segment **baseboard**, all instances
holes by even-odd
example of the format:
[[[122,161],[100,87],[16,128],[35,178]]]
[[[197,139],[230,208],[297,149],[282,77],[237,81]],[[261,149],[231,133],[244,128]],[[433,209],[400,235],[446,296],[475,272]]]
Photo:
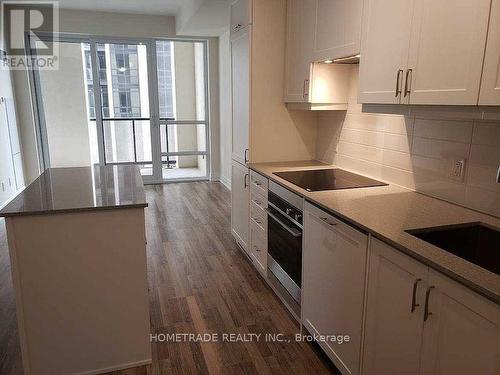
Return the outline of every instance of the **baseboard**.
[[[219,181],[229,190],[231,190],[231,182],[230,178],[228,178],[224,176],[220,176]]]

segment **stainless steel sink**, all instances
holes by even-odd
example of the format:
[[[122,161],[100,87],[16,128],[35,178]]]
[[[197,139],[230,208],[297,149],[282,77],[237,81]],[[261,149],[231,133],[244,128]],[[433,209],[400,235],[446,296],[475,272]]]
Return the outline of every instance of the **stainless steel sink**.
[[[481,223],[468,223],[441,227],[436,227],[407,230],[406,232],[457,256],[499,275],[500,275],[500,229]]]

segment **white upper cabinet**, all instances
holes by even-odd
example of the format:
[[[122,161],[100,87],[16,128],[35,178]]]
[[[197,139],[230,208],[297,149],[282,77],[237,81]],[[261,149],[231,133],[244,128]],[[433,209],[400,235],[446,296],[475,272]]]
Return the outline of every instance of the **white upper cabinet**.
[[[500,374],[500,307],[437,272],[429,270],[429,285],[427,302],[424,301],[424,309],[427,313],[427,318],[424,323],[421,374],[447,375],[445,374],[463,375],[476,374],[491,375]]]
[[[364,14],[359,87],[359,99],[360,103],[459,105],[477,105],[478,101],[491,0],[366,0]],[[498,68],[498,52],[494,66],[491,70]],[[498,51],[498,43],[494,48]]]
[[[409,57],[407,68],[410,70],[408,88],[411,92],[409,99],[409,104],[462,105],[477,105],[486,40],[490,7],[490,0],[416,0],[412,25],[412,32]],[[376,72],[379,66],[373,66]]]
[[[287,0],[286,74],[284,99],[290,109],[323,110],[347,110],[348,94],[351,75],[351,66],[334,64],[323,64],[321,61],[358,54],[361,28],[362,1],[328,0]]]
[[[479,100],[479,105],[500,105],[500,0],[493,0],[492,5],[490,18],[488,36],[483,71]]]
[[[249,143],[250,109],[250,45],[251,29],[250,27],[243,30],[233,37],[231,41],[232,93],[232,159],[244,164],[249,161]]]
[[[363,4],[363,0],[317,0],[316,13],[316,22],[314,44],[313,57],[314,61],[318,61],[343,57],[359,54],[360,50],[361,28],[361,24]]]
[[[252,15],[251,8],[252,5],[251,0],[237,0],[232,3],[231,7],[230,26],[230,31],[231,35],[232,35],[242,29],[251,24]]]
[[[359,103],[368,103],[398,104],[401,102],[403,81],[407,63],[409,47],[414,0],[365,0],[363,20],[363,25],[359,82]]]
[[[309,102],[309,89],[308,89],[311,72],[312,53],[314,38],[314,32],[317,0],[287,0],[287,22],[286,61],[285,102]]]

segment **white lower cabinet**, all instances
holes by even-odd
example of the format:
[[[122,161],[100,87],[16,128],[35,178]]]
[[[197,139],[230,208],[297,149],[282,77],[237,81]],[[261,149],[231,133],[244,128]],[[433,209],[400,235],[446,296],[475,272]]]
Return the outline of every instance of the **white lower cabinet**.
[[[366,315],[366,328],[364,346],[363,373],[367,375],[375,374],[455,374],[500,374],[500,307],[465,287],[374,238],[371,243],[369,264],[368,291]]]
[[[367,249],[368,238],[366,234],[359,231],[311,204],[306,203],[304,213],[304,237],[302,295],[302,323],[312,335],[325,335],[318,340],[319,344],[342,373],[351,374],[359,373],[363,318],[363,313]],[[349,336],[349,342],[333,341],[329,335],[342,336]]]
[[[500,307],[447,277],[433,270],[429,270],[429,297],[427,305],[428,317],[423,328],[423,338],[420,374],[459,375],[479,374],[486,375],[500,374]]]
[[[235,161],[232,162],[231,189],[231,231],[237,242],[241,246],[245,252],[249,253],[249,189],[249,169],[245,166]]]
[[[420,347],[422,333],[424,297],[428,268],[420,263],[379,241],[373,238],[371,243],[369,267],[367,308],[366,315],[366,328],[364,346],[364,374],[388,374],[398,372],[410,375],[419,373]]]

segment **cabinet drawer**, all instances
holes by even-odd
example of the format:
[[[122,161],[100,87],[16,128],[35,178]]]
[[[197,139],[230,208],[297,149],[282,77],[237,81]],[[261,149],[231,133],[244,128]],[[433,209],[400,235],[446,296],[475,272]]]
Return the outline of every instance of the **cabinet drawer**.
[[[251,0],[236,0],[231,6],[231,28],[230,33],[232,35],[242,29],[251,24]]]
[[[261,194],[255,191],[251,191],[250,197],[251,201],[251,206],[252,204],[254,205],[261,209],[264,212],[268,205],[267,201],[267,197],[265,197]]]
[[[267,200],[268,192],[268,179],[265,177],[257,173],[258,172],[251,171],[250,174],[250,188],[251,192],[254,192],[261,195]]]
[[[251,221],[250,227],[251,239],[251,255],[253,260],[260,272],[266,273],[267,267],[267,238],[266,234],[255,222]]]
[[[264,233],[266,232],[267,224],[267,213],[261,207],[257,205],[252,201],[250,209],[250,221],[256,224]]]

